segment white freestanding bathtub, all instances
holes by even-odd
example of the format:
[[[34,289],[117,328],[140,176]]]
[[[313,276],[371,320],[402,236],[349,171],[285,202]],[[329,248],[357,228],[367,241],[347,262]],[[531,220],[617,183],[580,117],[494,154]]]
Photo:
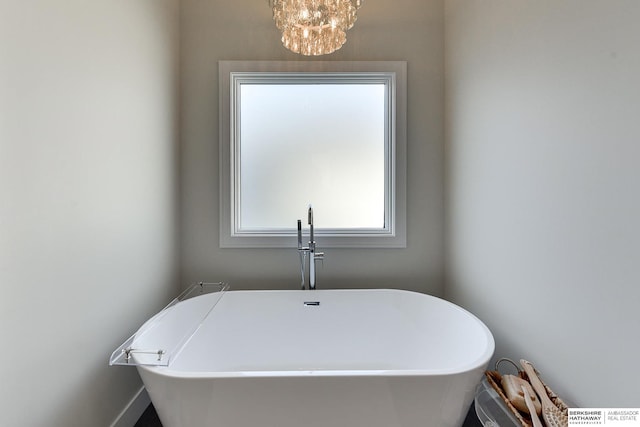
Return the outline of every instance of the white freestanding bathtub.
[[[494,351],[494,341],[490,332],[482,322],[465,310],[441,299],[413,292],[397,290],[317,290],[313,291],[227,291],[223,295],[209,294],[186,300],[168,309],[164,322],[171,322],[172,309],[176,314],[177,324],[168,327],[168,334],[173,333],[190,313],[198,316],[214,298],[220,298],[185,344],[173,357],[169,366],[138,366],[139,372],[164,427],[432,427],[461,425],[472,401],[475,389]]]

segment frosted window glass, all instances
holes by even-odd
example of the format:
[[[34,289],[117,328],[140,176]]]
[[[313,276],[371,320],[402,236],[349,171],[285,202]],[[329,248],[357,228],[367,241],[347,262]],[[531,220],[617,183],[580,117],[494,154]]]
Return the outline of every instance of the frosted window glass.
[[[240,84],[240,113],[238,153],[239,201],[239,230],[292,229],[295,225],[295,220],[303,215],[308,204],[313,204],[317,228],[340,229],[382,229],[385,225],[385,127],[386,96],[385,85],[381,83],[365,84]]]

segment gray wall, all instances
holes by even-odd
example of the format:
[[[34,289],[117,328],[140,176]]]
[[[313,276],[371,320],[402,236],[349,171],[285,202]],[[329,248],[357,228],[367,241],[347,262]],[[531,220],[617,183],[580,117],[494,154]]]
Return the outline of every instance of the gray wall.
[[[227,280],[236,288],[297,288],[300,283],[298,257],[294,249],[220,249],[218,231],[219,204],[218,137],[218,86],[217,61],[226,59],[239,60],[310,60],[289,52],[282,46],[267,1],[243,0],[228,1],[216,0],[203,1],[183,0],[182,5],[181,35],[182,129],[181,139],[182,173],[182,275],[184,284],[200,280]],[[443,139],[443,4],[439,0],[400,0],[393,2],[364,2],[357,23],[348,34],[348,40],[341,50],[322,60],[406,60],[408,64],[408,230],[408,249],[367,250],[327,249],[324,264],[318,271],[318,287],[398,287],[436,294],[442,294],[444,263],[442,254],[443,234],[442,153]],[[300,219],[305,215],[306,206],[300,206]],[[291,218],[293,226],[297,218]]]
[[[107,367],[109,353],[142,322],[177,293],[177,190],[176,139],[178,0],[65,0],[2,1],[0,16],[0,334],[0,426],[105,426],[111,424],[142,385],[134,369]]]
[[[581,406],[638,406],[640,374],[636,367],[640,346],[638,331],[640,324],[640,225],[640,120],[640,50],[638,50],[640,2],[587,0],[556,1],[446,0],[446,77],[448,236],[448,271],[447,296],[481,316],[496,335],[497,355],[531,359],[556,391]]]

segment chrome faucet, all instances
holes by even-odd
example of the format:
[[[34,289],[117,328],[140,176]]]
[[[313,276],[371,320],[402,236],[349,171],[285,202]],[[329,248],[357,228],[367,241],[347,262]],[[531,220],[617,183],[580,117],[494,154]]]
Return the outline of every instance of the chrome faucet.
[[[302,247],[302,227],[301,220],[297,221],[298,250],[300,255],[302,280],[300,288],[305,289],[305,278],[306,256],[308,253],[309,257],[309,289],[312,290],[316,289],[316,269],[315,262],[324,259],[324,252],[316,252],[316,243],[314,237],[313,208],[309,204],[308,213],[308,224],[310,227],[310,239],[306,247]]]

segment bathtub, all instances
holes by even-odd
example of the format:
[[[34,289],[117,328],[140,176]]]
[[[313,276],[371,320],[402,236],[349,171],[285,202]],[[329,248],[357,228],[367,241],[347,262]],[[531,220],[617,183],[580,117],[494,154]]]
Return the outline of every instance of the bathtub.
[[[164,320],[171,322],[171,310],[182,310],[178,323],[184,321],[185,313],[205,313],[213,298],[220,298],[189,339],[173,357],[169,366],[141,366],[137,368],[164,427],[422,427],[461,426],[466,415],[476,388],[494,351],[494,340],[486,326],[470,313],[453,304],[431,296],[402,290],[318,290],[314,291],[227,291],[221,297],[214,294],[204,295],[184,301],[169,309]],[[167,326],[167,333],[174,333],[179,326]]]

